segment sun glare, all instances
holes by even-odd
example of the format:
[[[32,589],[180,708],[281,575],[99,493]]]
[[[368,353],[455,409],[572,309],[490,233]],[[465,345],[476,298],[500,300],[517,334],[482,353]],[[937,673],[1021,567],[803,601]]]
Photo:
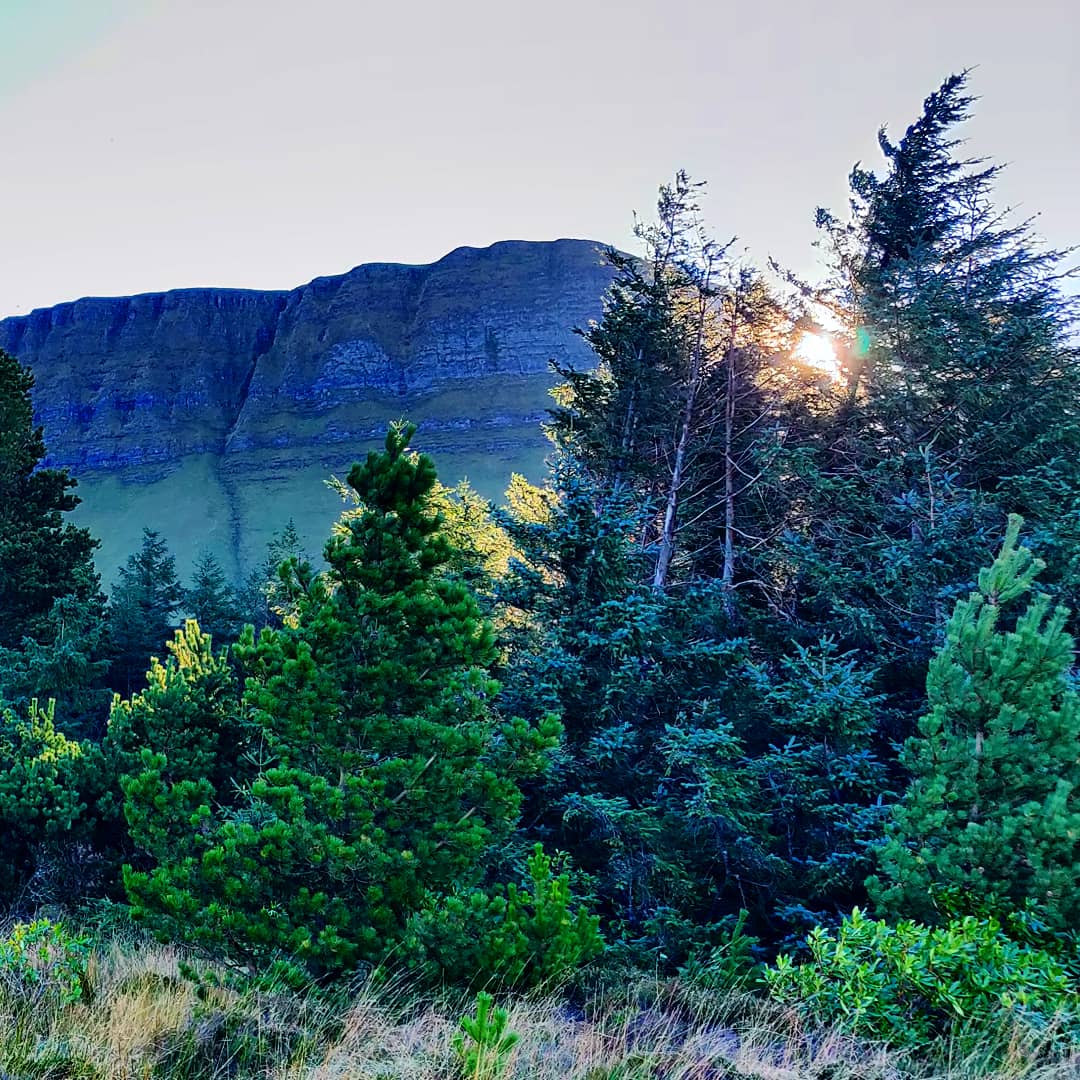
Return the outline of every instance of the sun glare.
[[[826,335],[808,332],[803,334],[795,350],[795,357],[803,363],[825,373],[835,380],[841,379],[841,370],[832,339]]]

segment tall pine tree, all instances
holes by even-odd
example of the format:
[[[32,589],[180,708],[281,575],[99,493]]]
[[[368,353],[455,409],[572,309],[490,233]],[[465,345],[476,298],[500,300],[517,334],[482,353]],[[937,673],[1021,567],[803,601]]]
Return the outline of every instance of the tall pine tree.
[[[1007,915],[1033,902],[1042,921],[1061,931],[1080,924],[1080,700],[1072,679],[1074,643],[1064,629],[1068,613],[1042,593],[1014,618],[1010,614],[1029,593],[1043,564],[1018,542],[1022,519],[1012,515],[998,559],[979,574],[977,590],[957,604],[947,626],[945,643],[931,663],[927,680],[928,708],[901,759],[911,774],[911,784],[897,807],[889,838],[880,851],[880,876],[872,883],[880,906],[888,913],[928,920],[963,907]]]
[[[78,505],[74,481],[65,470],[40,467],[46,452],[41,426],[34,426],[31,395],[34,376],[11,356],[0,349],[0,698],[27,706],[31,698],[57,699],[57,722],[81,733],[102,719],[100,647],[104,601],[92,556],[97,544],[88,531],[71,524],[65,516]]]
[[[224,801],[215,797],[213,761],[171,773],[171,759],[184,752],[188,706],[155,701],[187,678],[181,655],[153,674],[147,691],[117,715],[154,715],[156,734],[124,782],[126,811],[140,858],[125,871],[125,884],[136,915],[170,938],[193,942],[237,962],[261,967],[277,959],[318,978],[354,971],[358,963],[378,961],[405,938],[411,918],[446,894],[479,883],[488,850],[512,832],[521,799],[514,777],[537,768],[558,727],[501,721],[492,709],[498,688],[487,672],[496,655],[494,636],[469,588],[451,570],[454,556],[430,499],[437,477],[430,457],[408,453],[411,426],[394,426],[381,453],[372,453],[348,474],[358,505],[342,516],[324,550],[328,571],[318,575],[305,563],[287,562],[284,580],[295,613],[282,628],[247,637],[232,650],[245,678],[241,705],[250,751],[239,765]],[[213,667],[201,636],[192,628],[202,670]]]
[[[166,542],[156,531],[145,528],[139,551],[132,553],[120,571],[109,600],[109,629],[114,655],[110,671],[110,681],[114,689],[126,695],[142,685],[151,657],[164,655],[166,643],[171,637],[183,597],[183,590],[176,573],[175,559]]]

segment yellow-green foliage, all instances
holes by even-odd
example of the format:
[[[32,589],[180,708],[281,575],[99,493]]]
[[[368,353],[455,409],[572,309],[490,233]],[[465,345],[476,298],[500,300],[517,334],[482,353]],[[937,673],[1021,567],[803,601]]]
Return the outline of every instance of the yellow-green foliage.
[[[1080,1047],[1080,989],[1060,962],[1048,952],[1009,940],[996,921],[967,917],[934,929],[906,920],[894,926],[869,919],[856,908],[834,934],[818,928],[808,938],[811,960],[800,964],[783,955],[765,975],[772,996],[781,1003],[790,1004],[819,1023],[835,1022],[858,1033],[921,1049],[946,1036],[970,1049],[1006,1046],[1025,1030],[1029,1041],[1052,1039]]]

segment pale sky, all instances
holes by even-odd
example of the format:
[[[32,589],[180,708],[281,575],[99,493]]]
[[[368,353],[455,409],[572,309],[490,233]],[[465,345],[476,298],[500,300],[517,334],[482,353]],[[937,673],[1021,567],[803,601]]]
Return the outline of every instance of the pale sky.
[[[1080,5],[1070,0],[529,0],[0,0],[0,317],[86,295],[113,295],[195,285],[286,288],[369,261],[429,262],[460,245],[483,246],[500,239],[591,238],[627,247],[633,211],[650,213],[657,186],[680,167],[709,182],[708,217],[720,238],[735,234],[759,261],[772,255],[805,273],[813,264],[813,209],[820,204],[843,210],[848,170],[857,159],[876,161],[875,129],[886,122],[897,136],[948,72],[974,65],[973,88],[982,98],[968,131],[970,151],[1010,163],[1001,198],[1040,216],[1039,229],[1057,247],[1080,242]]]

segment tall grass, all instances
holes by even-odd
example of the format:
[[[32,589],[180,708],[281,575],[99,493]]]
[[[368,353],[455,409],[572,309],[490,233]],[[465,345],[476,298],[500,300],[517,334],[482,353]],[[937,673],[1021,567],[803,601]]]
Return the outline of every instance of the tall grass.
[[[238,990],[192,983],[181,976],[179,953],[169,948],[118,942],[98,948],[90,961],[87,998],[74,1004],[0,982],[0,1077],[4,1080],[255,1080],[462,1080],[461,1065],[453,1046],[460,1020],[473,1003],[452,995],[421,997],[403,987],[364,985],[335,1001],[274,990]],[[557,997],[513,997],[503,1002],[519,1040],[506,1062],[505,1080],[900,1080],[911,1075],[929,1080],[1062,1080],[1080,1076],[1080,1058],[1051,1061],[1029,1044],[1018,1041],[1002,1066],[972,1055],[950,1061],[949,1047],[931,1048],[942,1065],[929,1065],[831,1030],[807,1029],[793,1013],[757,1000],[709,994],[677,983],[659,983],[595,997],[583,1007],[570,1007]]]

